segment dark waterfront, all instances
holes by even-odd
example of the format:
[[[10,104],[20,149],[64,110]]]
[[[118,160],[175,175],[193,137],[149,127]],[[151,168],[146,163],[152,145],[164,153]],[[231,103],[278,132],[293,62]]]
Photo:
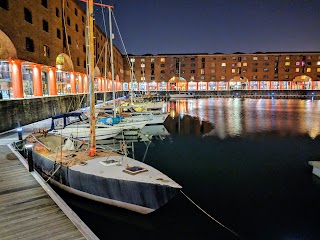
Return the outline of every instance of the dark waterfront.
[[[320,179],[312,174],[308,161],[320,159],[320,101],[280,99],[262,99],[212,98],[202,99],[180,100],[166,104],[171,113],[164,125],[169,134],[158,126],[153,129],[161,131],[163,136],[152,136],[152,142],[134,142],[134,154],[136,159],[142,160],[161,171],[183,186],[183,192],[211,216],[240,235],[240,239],[320,239],[319,219],[320,215]],[[143,215],[74,197],[56,189],[58,192],[100,239],[124,238],[139,239],[238,239],[235,235],[219,225],[202,212],[181,193],[156,212],[148,215]]]

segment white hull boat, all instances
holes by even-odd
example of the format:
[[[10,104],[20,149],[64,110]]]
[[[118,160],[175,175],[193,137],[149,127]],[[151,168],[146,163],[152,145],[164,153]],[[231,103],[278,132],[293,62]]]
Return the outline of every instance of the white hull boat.
[[[62,189],[85,198],[134,211],[139,213],[146,214],[153,212],[165,204],[179,192],[182,187],[164,174],[152,167],[148,165],[110,150],[102,149],[97,149],[96,157],[88,157],[88,145],[75,141],[72,142],[73,150],[69,150],[60,145],[61,137],[52,134],[34,133],[25,139],[27,144],[32,143],[34,146],[32,152],[32,158],[35,168],[42,176],[46,180]]]

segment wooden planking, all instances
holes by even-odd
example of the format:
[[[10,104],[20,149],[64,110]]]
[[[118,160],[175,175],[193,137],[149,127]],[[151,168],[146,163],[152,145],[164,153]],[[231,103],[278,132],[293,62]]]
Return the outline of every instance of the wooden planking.
[[[23,165],[17,159],[13,159],[10,155],[10,161],[7,157],[8,154],[12,153],[7,146],[0,146],[0,232],[1,240],[22,239],[26,240],[41,239],[53,240],[54,239],[86,239],[49,196]]]

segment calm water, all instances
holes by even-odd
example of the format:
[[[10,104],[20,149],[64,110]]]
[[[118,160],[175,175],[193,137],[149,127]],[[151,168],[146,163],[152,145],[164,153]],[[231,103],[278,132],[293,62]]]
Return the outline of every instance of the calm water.
[[[308,161],[320,159],[320,101],[303,100],[225,99],[216,98],[212,99],[197,99],[169,102],[166,107],[170,112],[170,117],[165,121],[165,130],[159,126],[147,129],[149,135],[159,133],[163,136],[149,136],[152,142],[137,142],[133,144],[135,157],[158,169],[183,186],[183,192],[211,216],[241,236],[238,238],[232,233],[215,222],[202,212],[181,193],[162,208],[150,215],[143,215],[74,197],[61,191],[59,193],[93,231],[102,239],[124,238],[139,239],[309,239],[307,240],[320,239],[320,179],[312,174]]]

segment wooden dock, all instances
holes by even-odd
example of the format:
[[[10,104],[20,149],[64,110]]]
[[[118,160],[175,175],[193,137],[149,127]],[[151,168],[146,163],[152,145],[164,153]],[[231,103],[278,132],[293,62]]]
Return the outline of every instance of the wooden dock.
[[[52,239],[98,239],[78,217],[71,209],[62,204],[56,203],[49,194],[50,190],[46,190],[36,179],[34,173],[32,175],[25,166],[20,162],[18,158],[7,145],[0,145],[0,240],[24,239],[25,240],[44,239],[48,240]],[[64,212],[67,208],[68,213],[68,217]]]

